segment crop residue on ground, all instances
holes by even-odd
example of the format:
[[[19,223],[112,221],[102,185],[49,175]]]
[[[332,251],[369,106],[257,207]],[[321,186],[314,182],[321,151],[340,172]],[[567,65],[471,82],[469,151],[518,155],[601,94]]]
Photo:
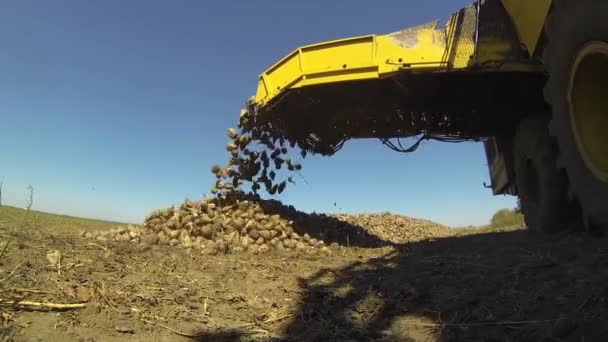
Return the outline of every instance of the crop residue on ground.
[[[0,250],[8,244],[0,260],[0,299],[1,337],[7,341],[208,341],[311,341],[342,340],[369,341],[454,341],[486,339],[528,341],[547,339],[567,341],[600,341],[607,337],[605,306],[608,301],[605,282],[606,241],[579,235],[539,237],[520,229],[495,232],[462,231],[451,235],[439,226],[435,235],[428,222],[385,213],[334,218],[342,223],[333,229],[348,232],[350,241],[328,234],[324,236],[326,246],[335,243],[330,253],[311,253],[304,249],[271,250],[263,255],[231,250],[213,255],[193,247],[135,243],[130,240],[85,238],[78,234],[78,229],[50,230],[44,229],[50,215],[25,225],[3,221],[0,227]],[[52,218],[55,225],[75,225],[74,221]],[[3,208],[0,216],[6,217],[11,208]],[[106,224],[109,230],[121,228],[113,224]],[[312,237],[324,231],[311,231],[307,233]]]

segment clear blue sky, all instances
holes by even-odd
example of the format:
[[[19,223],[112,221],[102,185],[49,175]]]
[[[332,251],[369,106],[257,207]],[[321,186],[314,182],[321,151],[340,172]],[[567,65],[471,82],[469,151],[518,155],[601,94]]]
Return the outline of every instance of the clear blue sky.
[[[152,0],[56,1],[9,0],[0,2],[0,178],[4,179],[4,203],[23,207],[29,183],[35,188],[35,209],[81,216],[138,222],[152,209],[178,203],[185,198],[200,198],[213,183],[210,164],[226,162],[226,128],[233,126],[244,101],[254,93],[258,74],[271,64],[299,45],[369,33],[386,33],[434,19],[443,20],[470,0],[419,1],[396,0],[366,1],[267,1],[160,1]],[[350,142],[333,158],[315,157],[306,159],[302,173],[306,180],[288,188],[280,198],[302,210],[324,212],[373,212],[388,211],[430,219],[453,226],[486,223],[496,209],[514,206],[514,197],[494,197],[481,184],[489,179],[482,144],[425,143],[415,154],[404,155],[391,151],[376,140]]]

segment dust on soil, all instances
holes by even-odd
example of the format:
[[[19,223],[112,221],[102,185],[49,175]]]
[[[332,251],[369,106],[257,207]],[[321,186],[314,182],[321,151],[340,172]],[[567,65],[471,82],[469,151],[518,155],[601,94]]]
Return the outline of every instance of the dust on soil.
[[[348,246],[343,242],[328,255],[306,253],[292,250],[259,255],[240,253],[209,255],[175,246],[149,246],[118,241],[99,243],[80,237],[75,231],[55,232],[37,226],[16,228],[0,225],[0,251],[7,240],[11,242],[0,259],[1,341],[244,341],[540,341],[599,341],[608,339],[607,313],[608,305],[608,239],[569,234],[550,237],[537,236],[521,229],[497,232],[461,231],[450,236],[421,238],[371,247]],[[63,311],[12,306],[20,299],[44,303],[86,303],[84,308]],[[369,230],[374,237],[382,231],[401,231],[388,218],[385,230],[368,217],[357,229]],[[54,250],[59,251],[59,261],[52,256]]]

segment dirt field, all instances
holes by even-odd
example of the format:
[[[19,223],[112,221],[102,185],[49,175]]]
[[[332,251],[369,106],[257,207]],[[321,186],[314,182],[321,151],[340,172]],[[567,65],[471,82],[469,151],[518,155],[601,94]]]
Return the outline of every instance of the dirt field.
[[[608,240],[579,235],[539,237],[520,229],[498,231],[482,230],[459,231],[450,236],[400,243],[384,242],[373,235],[360,234],[375,243],[353,240],[347,244],[338,240],[330,254],[313,254],[292,250],[255,256],[249,253],[206,255],[175,246],[144,246],[127,242],[98,243],[78,236],[79,229],[108,229],[115,224],[34,214],[29,216],[9,207],[0,210],[0,251],[9,243],[0,257],[0,341],[431,341],[608,341]],[[48,307],[53,304],[73,304],[72,308]]]

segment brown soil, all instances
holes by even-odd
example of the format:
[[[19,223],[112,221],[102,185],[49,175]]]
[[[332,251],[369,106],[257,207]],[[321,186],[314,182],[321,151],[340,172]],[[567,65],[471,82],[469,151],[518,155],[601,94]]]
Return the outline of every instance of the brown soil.
[[[362,229],[392,242],[349,245],[342,241],[328,253],[312,253],[296,250],[275,251],[262,255],[253,255],[247,252],[209,255],[179,246],[146,245],[123,241],[101,242],[81,237],[77,234],[0,228],[0,251],[5,241],[12,241],[0,259],[0,341],[239,341],[597,341],[608,340],[608,240],[580,235],[540,237],[519,229],[497,232],[472,231],[428,239],[418,237],[407,240],[408,234],[382,236],[383,232],[407,231],[407,226],[396,230],[394,216],[378,216],[388,222],[384,230],[367,214],[352,229]],[[26,305],[24,299],[41,305],[82,303],[84,307],[62,310]]]

